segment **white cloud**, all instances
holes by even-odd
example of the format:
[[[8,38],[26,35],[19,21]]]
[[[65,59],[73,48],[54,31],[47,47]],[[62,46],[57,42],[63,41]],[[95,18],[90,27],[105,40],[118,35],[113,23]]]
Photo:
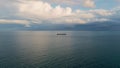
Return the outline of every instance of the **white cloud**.
[[[32,15],[30,16],[40,17],[42,20],[42,18],[45,19],[51,18],[55,18],[63,16],[71,15],[72,13],[72,9],[68,7],[67,8],[63,8],[60,6],[59,5],[54,8],[48,3],[40,1],[39,2],[35,1],[28,1],[30,2],[24,1],[24,3],[20,3],[19,6],[19,12],[23,14],[24,15],[28,16]]]
[[[82,4],[86,7],[93,8],[95,7],[95,2],[92,0],[86,0],[82,1],[85,3]]]
[[[5,10],[2,8],[2,11],[6,11],[6,10],[11,11],[13,11],[9,14],[12,15],[8,17],[11,19],[13,19],[13,20],[7,20],[1,17],[5,17],[9,15],[7,14],[3,14],[6,16],[2,16],[1,14],[0,18],[2,18],[1,23],[6,23],[13,22],[10,24],[14,23],[18,24],[22,24],[26,26],[27,26],[31,25],[26,21],[28,20],[32,23],[34,24],[35,23],[39,24],[42,23],[46,22],[50,23],[59,24],[79,24],[77,23],[81,24],[85,24],[90,22],[99,21],[107,21],[111,19],[117,18],[119,17],[120,19],[120,14],[118,10],[118,8],[109,10],[103,9],[98,9],[84,10],[78,9],[76,10],[70,7],[63,7],[60,5],[52,6],[49,1],[54,2],[52,1],[56,1],[57,3],[61,2],[62,3],[77,4],[81,4],[87,7],[91,7],[91,8],[95,7],[95,3],[94,0],[65,0],[66,1],[62,0],[33,0],[11,0],[13,1],[9,3],[9,1],[5,0],[4,3],[6,2],[9,4],[5,5],[7,4],[2,4],[2,6],[0,6],[0,7],[3,7],[3,5],[8,8],[5,9]],[[22,21],[18,20],[14,20],[12,17],[15,16],[16,16],[17,19],[17,16],[19,20],[19,18],[22,19],[20,18],[24,19],[28,19],[26,20]],[[11,4],[13,4],[14,2],[14,5],[11,6]],[[1,0],[0,2],[1,4]]]
[[[114,15],[116,13],[115,9],[107,10],[103,9],[99,9],[85,10],[79,10],[81,9],[74,10],[70,7],[62,7],[59,5],[53,7],[50,3],[45,1],[46,2],[39,0],[28,0],[30,1],[25,0],[21,0],[18,5],[19,16],[21,16],[25,18],[29,19],[34,23],[41,24],[39,23],[44,23],[44,21],[46,21],[50,23],[61,24],[74,24],[78,23],[81,24],[85,24],[90,22],[99,21],[106,21],[110,20],[110,17]],[[88,3],[90,3],[93,5],[88,7],[95,7],[94,2],[94,0],[83,0],[84,3],[84,4],[86,3],[87,5],[91,5]],[[71,1],[72,3],[72,0],[68,0],[66,1]],[[58,1],[60,0],[56,0],[56,2]],[[63,1],[65,0],[61,0]],[[79,0],[81,1],[82,1],[82,0]]]
[[[65,23],[63,22],[68,23],[73,23],[73,24],[77,23],[84,24],[82,23],[87,23],[87,19],[90,19],[95,17],[93,13],[87,13],[89,12],[79,10],[73,11],[72,8],[68,7],[66,7],[64,8],[59,5],[55,7],[52,7],[51,4],[47,3],[48,2],[36,1],[28,1],[30,2],[26,1],[21,1],[23,2],[19,4],[19,15],[21,15],[27,18],[35,20],[37,19],[38,21],[38,19],[41,20],[39,21],[46,20],[57,23],[59,22],[60,24],[60,22],[63,23],[61,22]]]
[[[80,18],[88,18],[86,19],[94,18],[95,17],[94,13],[92,13],[88,11],[76,10],[75,16],[79,17]]]
[[[109,16],[113,14],[114,13],[110,10],[100,9],[96,9],[94,10],[90,10],[91,13],[97,14],[103,16]]]
[[[26,25],[24,26],[29,27],[29,22],[26,20],[12,20],[4,19],[0,19],[0,24],[17,24]]]

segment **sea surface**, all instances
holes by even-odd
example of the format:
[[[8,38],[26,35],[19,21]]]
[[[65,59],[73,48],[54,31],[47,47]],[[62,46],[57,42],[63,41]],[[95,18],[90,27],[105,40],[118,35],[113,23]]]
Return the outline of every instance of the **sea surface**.
[[[0,68],[120,68],[120,31],[25,31],[3,32],[1,30],[0,35]],[[68,35],[55,35],[58,33],[65,33]]]

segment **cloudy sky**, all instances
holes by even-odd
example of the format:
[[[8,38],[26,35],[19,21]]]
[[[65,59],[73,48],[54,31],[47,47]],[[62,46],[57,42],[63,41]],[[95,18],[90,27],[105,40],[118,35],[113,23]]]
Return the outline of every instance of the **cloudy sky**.
[[[29,28],[36,25],[47,24],[64,24],[68,25],[83,24],[89,24],[94,22],[97,23],[103,22],[106,23],[107,21],[117,23],[119,23],[120,19],[120,0],[0,0],[0,25],[13,25],[17,24],[18,25],[22,25]],[[40,25],[39,27],[41,27]]]

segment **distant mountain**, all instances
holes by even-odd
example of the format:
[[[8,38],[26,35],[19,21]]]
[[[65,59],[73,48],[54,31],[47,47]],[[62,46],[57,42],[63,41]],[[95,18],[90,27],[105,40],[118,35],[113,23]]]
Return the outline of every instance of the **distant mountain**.
[[[45,30],[69,30],[80,31],[78,30],[83,31],[103,31],[114,30],[112,31],[116,30],[114,31],[120,30],[120,23],[112,22],[106,21],[108,22],[96,22],[85,24],[70,24],[72,25],[64,24],[31,24],[31,26],[29,27],[25,27],[24,25],[14,24],[0,24],[0,30],[30,30],[34,31]]]

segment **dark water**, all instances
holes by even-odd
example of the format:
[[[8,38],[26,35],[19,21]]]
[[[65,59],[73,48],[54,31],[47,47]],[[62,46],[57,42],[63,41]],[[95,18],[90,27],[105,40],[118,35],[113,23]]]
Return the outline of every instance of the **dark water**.
[[[0,32],[0,68],[120,68],[120,32],[116,31],[65,31],[62,33],[67,33],[67,35],[65,36],[58,36],[56,35],[57,31],[51,31],[53,32],[47,31],[21,31],[19,32]]]

